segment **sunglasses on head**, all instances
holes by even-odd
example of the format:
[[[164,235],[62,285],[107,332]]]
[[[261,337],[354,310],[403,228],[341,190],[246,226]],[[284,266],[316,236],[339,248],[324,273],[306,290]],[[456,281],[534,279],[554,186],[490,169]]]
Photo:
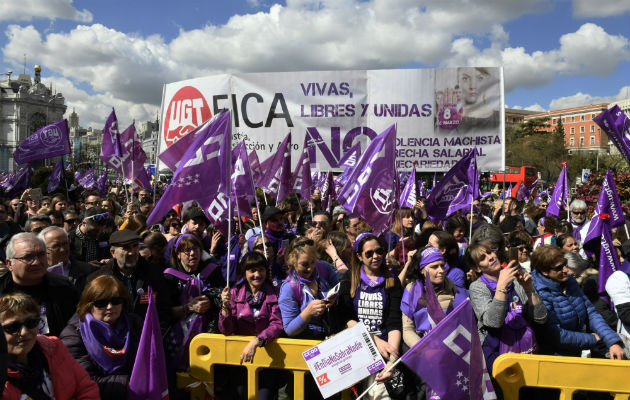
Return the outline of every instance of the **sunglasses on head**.
[[[550,268],[551,271],[560,272],[567,266],[567,262],[565,260],[563,263],[554,267]]]
[[[272,247],[272,243],[270,242],[265,242],[263,246],[263,243],[260,243],[254,246],[254,249],[257,250],[264,250],[265,246],[268,248],[270,248]]]
[[[369,250],[364,252],[364,256],[368,258],[372,258],[375,253],[378,255],[383,256],[386,252],[387,251],[383,248],[381,247],[374,250]]]
[[[12,335],[18,333],[22,330],[22,327],[26,327],[28,329],[33,329],[39,326],[40,322],[40,317],[33,317],[27,319],[23,321],[16,321],[2,326],[3,330],[7,333]]]
[[[110,299],[103,299],[97,300],[93,302],[93,306],[97,308],[104,308],[108,306],[108,304],[110,304],[114,306],[122,304],[123,300],[123,298],[119,296],[118,297],[114,297]]]
[[[92,216],[85,217],[84,220],[93,219],[95,222],[100,223],[105,223],[105,222],[108,218],[109,214],[107,212],[105,213],[92,215]]]

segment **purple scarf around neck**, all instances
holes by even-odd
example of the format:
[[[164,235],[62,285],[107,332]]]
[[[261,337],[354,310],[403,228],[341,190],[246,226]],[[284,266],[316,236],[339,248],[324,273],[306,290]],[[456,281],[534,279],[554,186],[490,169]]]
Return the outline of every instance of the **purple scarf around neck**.
[[[537,343],[532,329],[523,315],[523,305],[514,287],[513,282],[508,286],[507,303],[508,311],[503,325],[501,329],[499,340],[499,354],[510,353],[519,353],[532,354],[536,352],[537,348]],[[493,297],[497,287],[497,282],[482,274],[480,280],[491,290]]]
[[[113,373],[125,364],[129,348],[130,333],[128,320],[126,314],[122,313],[115,327],[105,322],[96,319],[89,312],[85,316],[84,321],[80,322],[80,333],[84,344],[91,358],[102,368],[109,374]]]
[[[362,283],[363,283],[369,287],[376,287],[382,284],[385,280],[386,279],[382,276],[378,276],[376,280],[373,280],[369,278],[365,272],[363,266],[361,269],[360,278]]]

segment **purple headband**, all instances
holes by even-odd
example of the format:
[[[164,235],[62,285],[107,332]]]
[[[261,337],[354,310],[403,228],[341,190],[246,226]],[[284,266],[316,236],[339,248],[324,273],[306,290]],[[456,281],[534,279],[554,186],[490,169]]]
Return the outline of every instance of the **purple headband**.
[[[421,259],[419,265],[419,269],[421,270],[430,263],[438,261],[443,261],[444,259],[443,255],[439,249],[434,247],[428,247],[421,252]]]
[[[374,236],[375,235],[371,232],[363,232],[356,237],[353,247],[355,253],[358,253],[358,247],[361,240],[367,236],[372,235],[370,236]]]
[[[175,254],[177,254],[178,247],[182,238],[187,237],[195,237],[195,235],[187,233],[178,237],[175,243],[174,250],[175,248]]]
[[[544,226],[545,221],[545,217],[541,217],[539,221],[542,226]]]

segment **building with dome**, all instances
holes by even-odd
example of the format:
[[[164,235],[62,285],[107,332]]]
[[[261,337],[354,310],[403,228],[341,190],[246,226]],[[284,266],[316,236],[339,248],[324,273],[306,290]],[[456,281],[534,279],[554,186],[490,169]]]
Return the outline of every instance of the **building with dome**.
[[[25,73],[19,75],[16,79],[12,78],[12,70],[4,73],[5,79],[0,78],[0,171],[14,171],[17,167],[13,159],[13,154],[17,145],[27,137],[42,127],[62,119],[66,110],[65,99],[61,93],[53,93],[52,87],[47,87],[41,83],[41,67],[37,64],[34,68],[34,78]]]

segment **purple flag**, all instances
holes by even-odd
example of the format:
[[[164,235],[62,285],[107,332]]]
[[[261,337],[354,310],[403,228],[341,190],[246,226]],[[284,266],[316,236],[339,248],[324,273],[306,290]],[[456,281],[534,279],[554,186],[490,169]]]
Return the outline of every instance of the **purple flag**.
[[[211,123],[202,125],[203,129],[195,136],[195,140],[185,153],[173,177],[172,181],[154,208],[147,221],[148,226],[157,223],[161,217],[167,213],[174,204],[190,200],[196,200],[201,203],[206,201],[211,193],[217,193],[223,190],[222,194],[227,202],[226,195],[230,177],[229,154],[231,150],[230,141],[230,112],[221,112]]]
[[[414,162],[413,168],[410,172],[408,177],[407,182],[401,194],[400,201],[400,207],[406,207],[413,208],[419,195],[418,190],[416,179],[416,168]]]
[[[561,210],[565,208],[568,200],[568,181],[567,176],[566,163],[563,163],[563,168],[559,176],[554,189],[553,193],[546,210],[546,215],[552,215],[556,217],[559,217]]]
[[[47,188],[47,192],[50,193],[54,191],[58,187],[62,180],[65,181],[65,171],[63,163],[63,156],[56,164],[49,178],[49,183]]]
[[[313,184],[311,173],[309,151],[306,137],[305,137],[303,149],[297,165],[293,175],[293,180],[292,191],[295,193],[299,193],[302,198],[307,199],[311,199],[311,192]]]
[[[545,190],[538,193],[534,200],[534,203],[537,204],[541,202],[543,196],[547,196],[548,198],[548,189],[545,189]]]
[[[62,155],[71,153],[68,124],[65,119],[43,127],[32,134],[19,144],[14,153],[14,158],[17,164],[22,164],[33,161]]]
[[[344,155],[340,160],[337,167],[344,167],[344,171],[335,179],[335,183],[340,187],[346,184],[348,179],[354,168],[361,154],[361,144],[357,141]]]
[[[214,122],[218,116],[217,114],[192,130],[179,139],[157,156],[167,167],[173,171],[176,171],[178,166],[184,155],[188,149],[196,139],[197,133],[207,130],[208,126]]]
[[[91,189],[95,187],[97,183],[97,178],[95,172],[93,168],[91,168],[82,174],[78,174],[77,180],[80,186],[86,189]]]
[[[609,109],[604,111],[593,119],[608,136],[608,138],[612,141],[628,163],[630,164],[630,120],[623,112],[618,105],[615,105]]]
[[[598,291],[600,293],[605,292],[605,286],[608,279],[613,272],[620,270],[620,265],[617,253],[612,242],[610,231],[607,229],[603,229],[601,237],[601,247],[599,261]]]
[[[466,155],[451,168],[442,178],[433,189],[426,202],[426,206],[427,212],[432,221],[437,224],[446,218],[450,204],[459,192],[462,186],[468,185],[472,186],[473,194],[478,192],[478,183],[475,182],[478,172],[476,166],[476,150],[472,150]]]
[[[249,154],[248,157],[249,162],[252,174],[253,174],[253,180],[255,185],[255,187],[262,177],[261,165],[256,151],[254,148]]]
[[[450,313],[425,336],[401,357],[401,361],[425,380],[430,388],[442,399],[461,400],[496,399],[486,367],[474,316],[470,301],[466,300]]]
[[[20,195],[24,190],[30,186],[31,181],[34,171],[32,165],[28,164],[13,174],[12,175],[3,186],[8,198],[11,198],[17,195]]]
[[[256,197],[251,169],[244,139],[232,150],[232,177],[231,175],[233,191],[232,195],[237,198],[242,197],[246,198],[249,202],[254,201]],[[251,212],[248,205],[246,212]]]
[[[395,125],[392,125],[372,140],[359,159],[347,183],[343,186],[338,194],[338,200],[351,215],[363,218],[367,223],[371,225],[375,234],[379,234],[386,230],[396,201],[396,190],[394,186],[396,178],[395,163],[395,148],[396,132]]]
[[[463,185],[460,189],[449,205],[446,215],[447,217],[461,209],[466,209],[470,210],[471,205],[473,201],[473,197],[469,189],[469,185]],[[464,210],[464,214],[466,213]]]
[[[123,155],[117,118],[114,110],[112,110],[106,121],[103,133],[103,138],[100,158],[105,161],[112,157],[120,157]]]
[[[609,231],[614,228],[621,226],[625,223],[625,219],[619,198],[617,192],[612,172],[608,170],[603,180],[598,200],[595,207],[594,214],[583,242],[583,246],[589,255],[597,252],[600,247],[600,239],[605,231]]]
[[[97,183],[98,188],[100,193],[99,193],[101,197],[106,197],[107,195],[108,172],[108,171],[107,167],[104,173],[98,178]]]
[[[164,352],[162,335],[160,329],[158,316],[153,294],[152,288],[148,287],[148,306],[133,368],[129,381],[128,392],[128,400],[160,400],[169,398],[165,356]]]
[[[328,209],[332,206],[333,201],[336,199],[336,193],[335,186],[333,178],[333,174],[330,170],[327,174],[326,180],[322,189],[321,198],[321,209],[327,211],[332,212]]]
[[[268,169],[266,171],[259,185],[262,189],[276,198],[277,204],[285,199],[291,192],[292,185],[291,174],[291,133],[289,132],[277,150]]]
[[[501,198],[504,199],[512,196],[512,183],[510,183],[509,187],[503,192]]]
[[[425,187],[424,181],[422,180],[420,180],[420,186],[418,190],[418,196],[421,197],[428,197],[429,193],[427,189]]]
[[[523,181],[521,181],[517,187],[516,193],[516,197],[518,201],[525,200],[526,198],[526,187]]]

